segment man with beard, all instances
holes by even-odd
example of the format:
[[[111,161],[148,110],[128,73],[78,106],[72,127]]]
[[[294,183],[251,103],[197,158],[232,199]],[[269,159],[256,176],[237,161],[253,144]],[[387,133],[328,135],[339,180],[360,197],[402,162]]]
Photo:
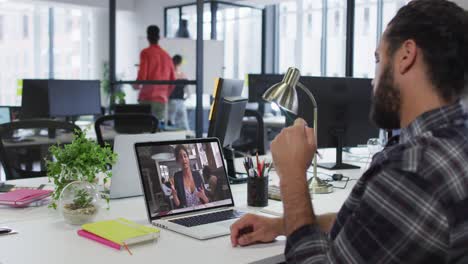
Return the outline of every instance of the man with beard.
[[[453,3],[445,0],[413,0],[401,9],[389,24],[376,51],[376,74],[373,83],[373,101],[370,118],[381,128],[390,129],[401,128],[400,138],[392,138],[383,151],[375,155],[369,168],[359,180],[337,215],[318,216],[314,214],[306,181],[306,171],[310,164],[316,149],[313,131],[302,119],[296,120],[293,126],[285,129],[276,137],[271,146],[274,163],[279,177],[285,215],[281,218],[268,218],[249,214],[231,226],[231,241],[233,246],[272,241],[279,235],[287,235],[285,254],[287,262],[308,263],[468,263],[468,121],[459,101],[467,81],[468,19],[465,11]]]

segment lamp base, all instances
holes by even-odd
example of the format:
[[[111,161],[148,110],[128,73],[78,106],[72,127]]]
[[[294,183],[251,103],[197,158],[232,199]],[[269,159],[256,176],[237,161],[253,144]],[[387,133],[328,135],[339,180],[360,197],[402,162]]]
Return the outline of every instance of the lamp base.
[[[325,194],[332,193],[333,191],[333,185],[330,184],[325,182],[317,177],[312,181],[312,185],[310,187],[309,185],[309,190],[314,194]]]

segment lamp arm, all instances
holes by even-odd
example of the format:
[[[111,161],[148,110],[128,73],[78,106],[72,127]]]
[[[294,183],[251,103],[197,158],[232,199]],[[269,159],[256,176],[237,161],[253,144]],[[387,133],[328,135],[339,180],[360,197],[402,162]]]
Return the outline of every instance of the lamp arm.
[[[298,82],[297,85],[299,87],[306,93],[313,105],[314,109],[313,108],[314,113],[313,128],[314,128],[315,142],[318,146],[317,135],[317,129],[318,109],[316,101],[314,96],[313,95],[302,83]],[[311,181],[308,181],[309,187],[310,189],[310,183],[311,185],[313,179],[315,179],[316,183],[314,184],[317,184],[320,180],[317,176],[317,154],[314,153],[313,166],[313,178],[311,178]]]
[[[309,98],[312,102],[314,108],[317,108],[317,104],[315,98],[311,92],[310,91],[306,86],[299,82],[298,81],[296,85],[302,89],[308,96]]]
[[[318,109],[316,101],[314,96],[313,95],[302,83],[298,82],[297,85],[299,87],[307,94],[313,105],[314,109],[314,114],[313,119],[314,117],[313,124],[314,129],[316,144],[317,142],[317,125],[318,113]]]

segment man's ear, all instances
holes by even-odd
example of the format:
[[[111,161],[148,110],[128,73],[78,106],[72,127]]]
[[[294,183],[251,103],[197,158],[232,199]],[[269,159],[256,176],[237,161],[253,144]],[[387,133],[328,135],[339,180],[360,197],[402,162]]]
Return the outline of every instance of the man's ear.
[[[404,41],[401,47],[397,53],[396,61],[397,65],[396,65],[398,70],[400,74],[404,74],[406,73],[412,68],[416,61],[418,55],[418,51],[417,46],[414,40],[409,39],[409,40]]]

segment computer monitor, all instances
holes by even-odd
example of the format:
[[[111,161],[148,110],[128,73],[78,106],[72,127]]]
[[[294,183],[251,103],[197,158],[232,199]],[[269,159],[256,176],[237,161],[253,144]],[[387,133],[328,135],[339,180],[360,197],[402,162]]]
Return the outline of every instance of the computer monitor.
[[[317,102],[318,108],[318,113],[317,136],[319,148],[336,148],[336,162],[332,163],[319,163],[318,166],[324,168],[333,170],[357,168],[357,166],[342,163],[342,151],[344,146],[349,147],[356,146],[360,144],[366,144],[369,138],[374,138],[379,137],[379,129],[370,121],[369,115],[371,104],[372,90],[371,79],[357,78],[306,77],[299,79],[313,94]],[[313,121],[313,113],[311,105],[305,93],[300,89],[298,89],[299,109],[298,116],[302,117],[311,125]]]
[[[48,84],[48,80],[41,80],[26,79],[23,80],[22,97],[21,110],[20,119],[45,118],[49,118],[49,107]]]
[[[243,89],[243,80],[236,80],[219,78],[214,91],[214,98],[209,117],[210,123],[209,121],[208,137],[216,137],[220,139],[227,164],[228,174],[231,183],[238,183],[246,181],[246,177],[240,177],[240,174],[236,173],[234,165],[234,152],[231,147],[232,143],[240,137],[240,132],[242,125],[242,119],[244,115],[247,102],[247,100],[240,97]]]
[[[222,101],[219,103],[218,108],[216,122],[210,122],[210,126],[212,126],[213,130],[209,137],[215,137],[219,139],[222,146],[227,165],[228,175],[231,183],[238,183],[246,181],[246,177],[237,177],[241,174],[237,174],[235,169],[234,162],[235,158],[234,151],[231,146],[233,142],[239,138],[242,126],[242,120],[244,116],[247,103],[247,98],[239,97],[224,97]]]
[[[237,97],[241,96],[243,88],[244,81],[242,80],[229,79],[219,78],[215,86],[214,93],[214,99],[211,108],[210,112],[209,117],[210,124],[208,130],[208,136],[214,135],[213,134],[214,125],[216,122],[218,107],[223,98],[228,97]]]
[[[283,75],[275,74],[248,74],[248,86],[249,102],[254,103],[264,103],[262,97],[266,90],[272,86],[273,84],[281,82],[283,79]]]
[[[240,136],[241,129],[242,125],[242,121],[245,113],[245,109],[247,104],[247,98],[239,97],[224,97],[220,104],[218,106],[217,116],[216,121],[210,122],[213,128],[213,130],[209,137],[215,137],[219,139],[223,148],[231,147],[233,142],[237,140]]]
[[[6,106],[0,106],[0,124],[3,124],[11,122],[11,116],[10,107]]]
[[[49,106],[49,115],[52,117],[73,117],[85,115],[96,115],[101,114],[100,81],[96,80],[49,80],[48,92]]]

